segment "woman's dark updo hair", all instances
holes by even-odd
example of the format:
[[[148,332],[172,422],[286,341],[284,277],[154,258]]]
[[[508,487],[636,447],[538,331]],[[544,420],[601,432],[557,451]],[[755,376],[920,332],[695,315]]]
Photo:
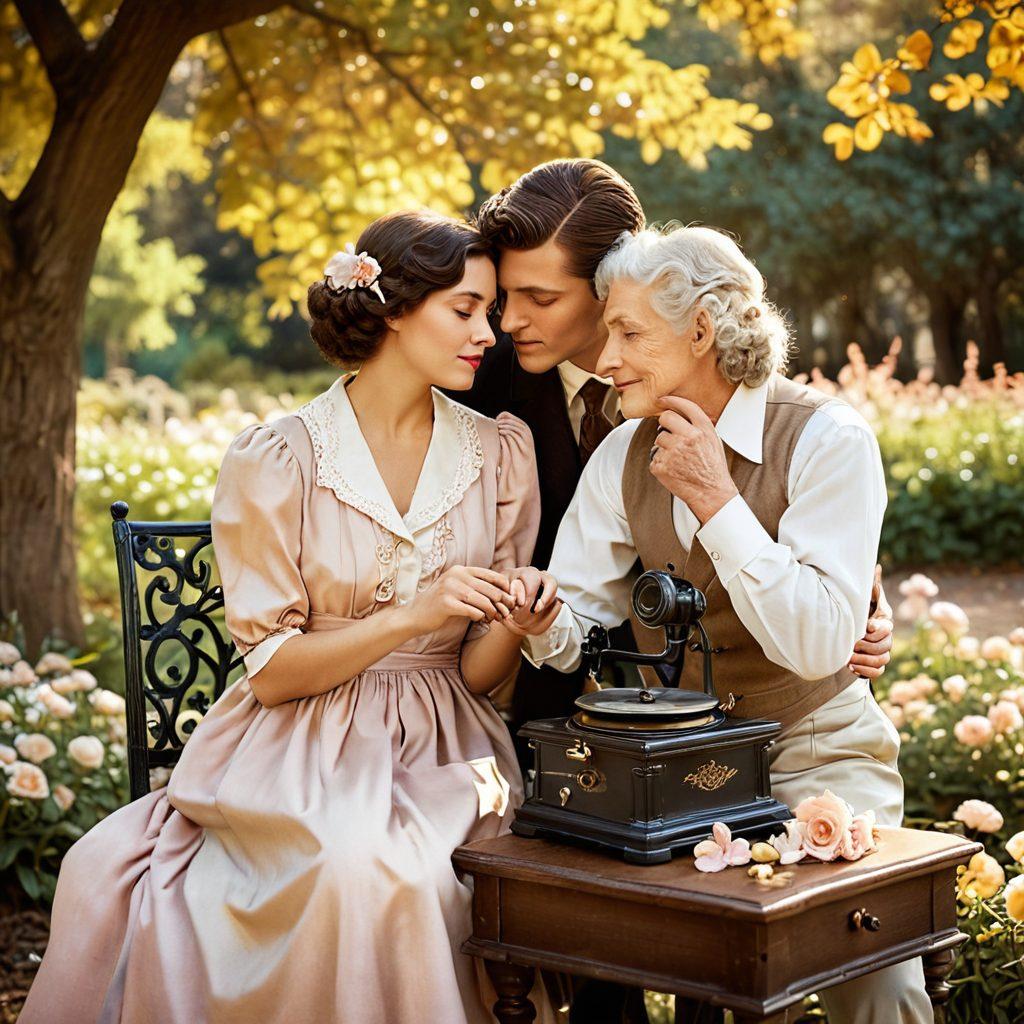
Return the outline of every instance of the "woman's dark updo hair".
[[[388,214],[376,220],[363,231],[354,247],[357,253],[365,252],[376,260],[382,269],[377,282],[387,302],[383,304],[368,286],[333,291],[323,279],[310,286],[307,298],[312,337],[326,360],[345,369],[357,366],[375,355],[388,330],[385,319],[413,312],[431,293],[453,287],[462,280],[467,259],[480,255],[495,259],[492,249],[475,228],[463,222],[427,211],[407,211]]]

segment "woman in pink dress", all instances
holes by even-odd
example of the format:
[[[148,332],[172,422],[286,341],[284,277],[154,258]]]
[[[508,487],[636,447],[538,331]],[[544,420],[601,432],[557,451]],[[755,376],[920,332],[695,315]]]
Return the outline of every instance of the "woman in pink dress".
[[[550,580],[532,612],[524,598],[539,582],[529,563],[540,511],[530,430],[510,414],[487,420],[434,389],[469,389],[482,351],[495,342],[486,318],[497,293],[493,258],[473,228],[435,215],[405,212],[380,219],[362,234],[357,253],[338,253],[309,295],[313,337],[329,362],[361,366],[294,414],[241,431],[224,458],[213,503],[213,542],[224,589],[227,627],[244,658],[246,674],[223,693],[190,738],[168,784],[107,817],[72,848],[61,867],[48,949],[20,1019],[25,1024],[273,1024],[480,1024],[492,1021],[493,994],[479,965],[459,951],[470,930],[470,891],[449,862],[457,845],[506,831],[522,789],[508,730],[485,696],[518,666],[521,635],[546,629],[558,607]],[[538,987],[542,1020],[551,1013]]]

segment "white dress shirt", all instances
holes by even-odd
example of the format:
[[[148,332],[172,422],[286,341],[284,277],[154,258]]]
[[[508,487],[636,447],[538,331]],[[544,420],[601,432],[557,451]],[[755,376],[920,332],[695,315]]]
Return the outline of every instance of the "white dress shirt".
[[[581,423],[585,410],[585,404],[579,393],[583,386],[592,378],[609,387],[603,405],[602,411],[612,425],[619,419],[619,395],[609,378],[604,378],[585,370],[566,360],[557,366],[563,389],[567,409],[573,433],[578,445],[580,435]]]
[[[812,413],[795,446],[787,481],[789,505],[779,521],[778,542],[772,540],[741,495],[737,495],[702,526],[683,500],[672,498],[673,524],[681,545],[688,551],[695,539],[705,547],[740,619],[771,661],[808,680],[827,677],[849,662],[855,641],[864,634],[886,496],[880,453],[871,428],[855,409],[836,399]],[[622,499],[622,472],[631,439],[641,420],[623,422],[607,437],[588,462],[557,535],[550,566],[565,605],[547,633],[524,640],[524,652],[535,665],[544,662],[566,672],[578,667],[580,643],[595,620],[610,628],[627,618],[636,554]],[[720,417],[715,429],[725,445],[760,465],[768,387],[739,386]]]

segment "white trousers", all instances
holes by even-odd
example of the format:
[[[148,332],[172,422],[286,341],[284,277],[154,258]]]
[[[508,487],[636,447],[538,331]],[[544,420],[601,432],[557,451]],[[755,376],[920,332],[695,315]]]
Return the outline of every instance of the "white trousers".
[[[879,825],[900,827],[903,815],[903,781],[896,766],[900,743],[898,732],[879,707],[872,694],[867,680],[858,679],[840,694],[795,724],[770,750],[770,771],[773,796],[794,809],[803,799],[831,790],[851,804],[856,814],[873,808]],[[829,1024],[934,1024],[934,1013],[926,992],[921,959],[901,963],[825,990],[819,995],[828,1013]],[[798,1007],[793,1007],[789,1016],[796,1020]]]

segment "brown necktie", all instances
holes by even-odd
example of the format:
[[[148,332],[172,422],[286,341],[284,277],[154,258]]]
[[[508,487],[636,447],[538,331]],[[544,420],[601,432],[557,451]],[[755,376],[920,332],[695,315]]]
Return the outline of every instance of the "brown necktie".
[[[604,414],[603,407],[610,386],[592,377],[583,386],[578,393],[584,403],[585,410],[580,424],[579,447],[582,462],[584,466],[596,448],[612,429],[613,425]]]

